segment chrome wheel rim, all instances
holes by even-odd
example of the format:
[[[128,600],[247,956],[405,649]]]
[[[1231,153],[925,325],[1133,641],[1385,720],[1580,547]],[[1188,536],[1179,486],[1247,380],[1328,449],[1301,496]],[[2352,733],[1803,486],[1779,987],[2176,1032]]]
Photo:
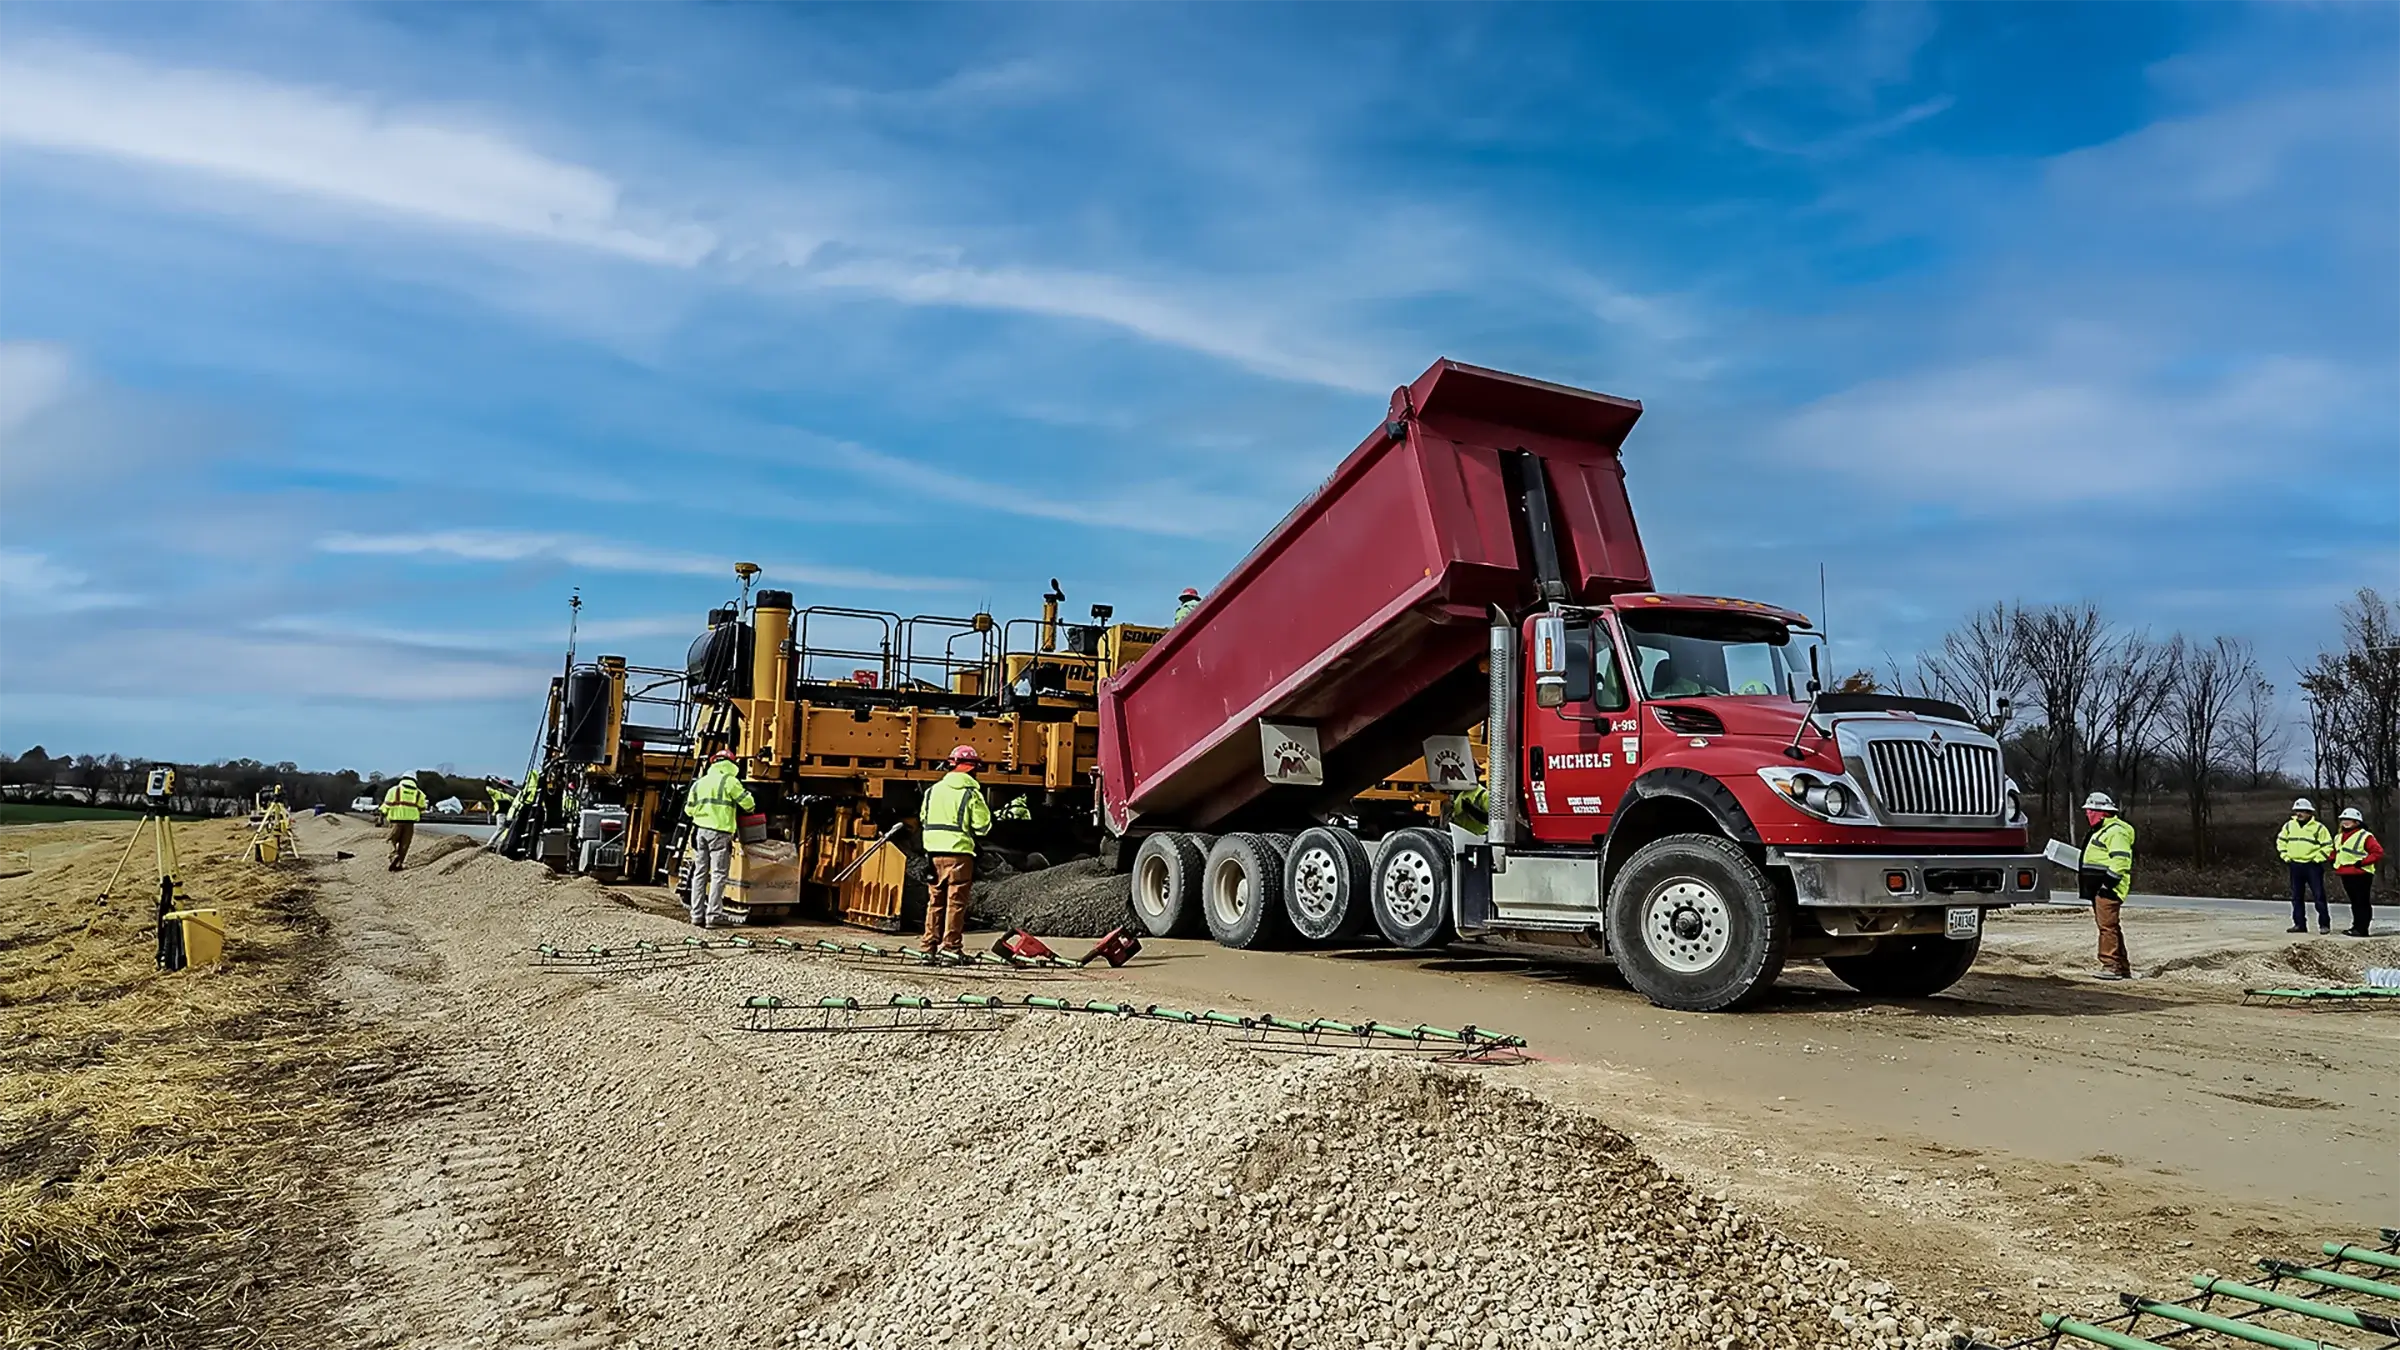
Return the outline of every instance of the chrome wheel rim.
[[[1312,923],[1323,924],[1333,919],[1339,897],[1339,860],[1329,848],[1312,846],[1298,853],[1293,865],[1292,899],[1295,909]]]
[[[1646,950],[1661,966],[1681,974],[1697,974],[1721,962],[1731,945],[1729,907],[1713,888],[1693,878],[1676,878],[1652,891],[1641,911],[1641,932]]]
[[[1401,928],[1414,928],[1428,919],[1434,909],[1436,880],[1431,862],[1420,853],[1412,849],[1395,854],[1387,860],[1379,887],[1386,914]]]

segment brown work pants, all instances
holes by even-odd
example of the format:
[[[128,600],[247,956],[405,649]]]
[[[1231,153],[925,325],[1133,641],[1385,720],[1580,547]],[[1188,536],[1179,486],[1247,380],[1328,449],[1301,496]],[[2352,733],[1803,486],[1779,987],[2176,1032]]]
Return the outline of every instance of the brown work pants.
[[[403,867],[406,855],[413,839],[415,821],[394,821],[389,823],[389,859],[388,870],[399,870]]]
[[[931,854],[932,873],[923,946],[929,952],[940,946],[954,952],[962,950],[976,859],[972,854],[953,855]]]
[[[2108,896],[2094,897],[2093,908],[2098,934],[2098,961],[2102,968],[2127,976],[2131,974],[2121,925],[2122,899]]]

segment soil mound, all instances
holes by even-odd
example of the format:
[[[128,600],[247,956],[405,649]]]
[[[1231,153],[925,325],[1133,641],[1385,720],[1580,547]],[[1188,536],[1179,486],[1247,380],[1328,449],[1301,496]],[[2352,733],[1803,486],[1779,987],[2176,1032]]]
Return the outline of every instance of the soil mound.
[[[413,841],[404,871],[430,867],[457,854],[480,848],[479,841],[467,836],[454,834],[426,835],[419,834]]]
[[[1129,882],[1125,876],[1119,875],[1098,859],[1085,859],[1033,871],[1013,872],[991,881],[979,879],[970,907],[970,919],[982,925],[1019,929],[1044,936],[1099,937],[1131,921]]]

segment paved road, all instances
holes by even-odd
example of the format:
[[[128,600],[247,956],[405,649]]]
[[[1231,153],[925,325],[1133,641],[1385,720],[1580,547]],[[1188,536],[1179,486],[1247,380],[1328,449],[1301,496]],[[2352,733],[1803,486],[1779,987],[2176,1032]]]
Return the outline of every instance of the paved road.
[[[2128,902],[2129,907],[2145,909],[2167,909],[2240,914],[2289,920],[2289,901],[2239,898],[2171,896],[2135,894]],[[2377,914],[2369,932],[2379,936],[2400,934],[2400,905],[2380,890],[2377,897]],[[2336,928],[2348,928],[2350,913],[2346,900],[2330,897],[2332,915]],[[2070,907],[2089,908],[2087,903],[2067,899],[2062,903]]]

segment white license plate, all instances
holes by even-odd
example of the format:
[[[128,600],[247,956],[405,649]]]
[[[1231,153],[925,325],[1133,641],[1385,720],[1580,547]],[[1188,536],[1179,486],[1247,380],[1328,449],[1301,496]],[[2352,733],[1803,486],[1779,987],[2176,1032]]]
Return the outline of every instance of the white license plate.
[[[1982,911],[1977,908],[1950,908],[1946,910],[1946,933],[1949,938],[1960,940],[1971,939],[1979,935],[1982,921]]]

